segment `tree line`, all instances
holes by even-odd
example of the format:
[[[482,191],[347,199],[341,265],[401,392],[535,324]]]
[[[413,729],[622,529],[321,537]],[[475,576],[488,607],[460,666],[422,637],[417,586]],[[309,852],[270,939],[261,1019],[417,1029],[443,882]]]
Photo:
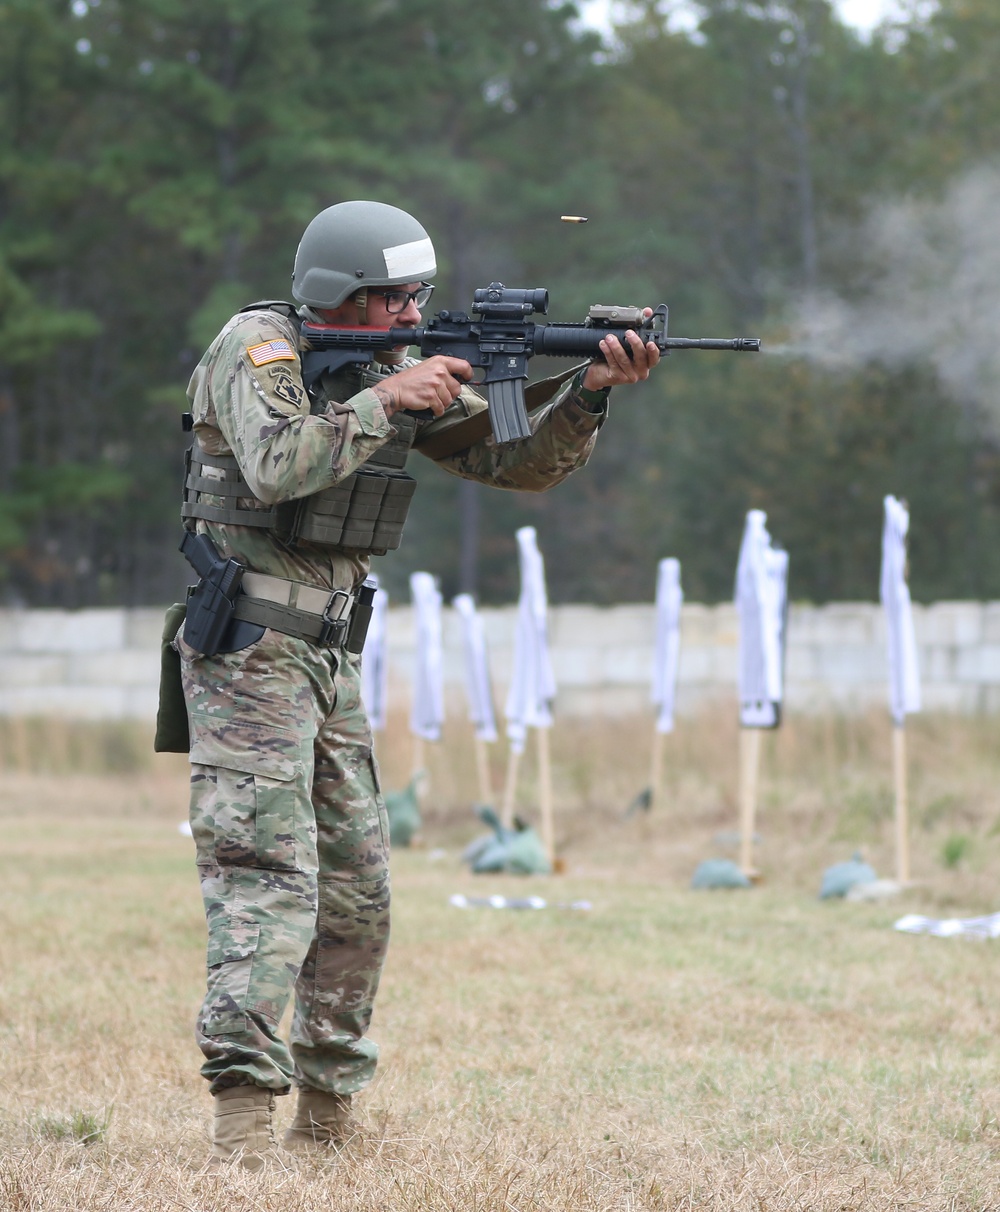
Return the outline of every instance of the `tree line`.
[[[917,598],[1000,596],[998,447],[991,362],[974,396],[964,399],[916,340],[911,357],[830,357],[852,342],[802,325],[827,299],[872,336],[872,311],[861,308],[908,247],[872,226],[888,200],[925,208],[927,245],[942,241],[939,203],[962,175],[996,166],[999,133],[1000,10],[989,0],[952,0],[865,40],[839,22],[828,0],[703,0],[696,30],[677,31],[663,2],[633,3],[611,42],[581,27],[574,5],[543,0],[378,0],[367,5],[326,0],[0,0],[0,585],[7,604],[66,606],[163,603],[181,593],[187,570],[177,551],[186,382],[204,347],[235,308],[259,298],[287,298],[294,246],[306,222],[326,204],[366,196],[409,208],[433,234],[440,261],[435,306],[468,307],[473,289],[491,281],[550,290],[550,319],[582,319],[590,303],[669,304],[674,335],[761,336],[763,356],[679,352],[644,386],[616,396],[590,466],[553,493],[527,497],[460,483],[415,457],[421,486],[403,547],[377,564],[397,600],[416,567],[439,574],[446,594],[473,588],[484,602],[509,601],[516,591],[515,527],[537,525],[554,601],[649,600],[659,557],[679,556],[688,598],[709,601],[730,597],[743,514],[765,508],[774,538],[790,550],[792,597],[820,601],[876,594],[882,496],[889,491],[910,501],[912,590]],[[997,243],[990,208],[952,224],[978,241]],[[907,309],[882,290],[886,332]],[[915,260],[909,291],[939,292]],[[588,224],[560,224],[564,213],[587,215]]]

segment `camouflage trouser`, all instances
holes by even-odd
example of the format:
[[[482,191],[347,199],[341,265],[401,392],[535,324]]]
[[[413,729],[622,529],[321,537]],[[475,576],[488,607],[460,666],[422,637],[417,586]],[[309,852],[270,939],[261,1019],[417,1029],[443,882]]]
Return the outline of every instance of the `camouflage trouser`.
[[[178,638],[191,731],[191,819],[208,927],[208,991],[197,1021],[197,1039],[206,1058],[202,1070],[213,1091],[247,1083],[286,1092],[291,1082],[327,1092],[351,1094],[372,1080],[378,1047],[366,1037],[387,945],[389,926],[388,829],[368,723],[360,697],[360,659],[267,630],[259,642],[237,652],[204,658]],[[289,1047],[278,1037],[278,1025],[294,989],[295,1007]]]

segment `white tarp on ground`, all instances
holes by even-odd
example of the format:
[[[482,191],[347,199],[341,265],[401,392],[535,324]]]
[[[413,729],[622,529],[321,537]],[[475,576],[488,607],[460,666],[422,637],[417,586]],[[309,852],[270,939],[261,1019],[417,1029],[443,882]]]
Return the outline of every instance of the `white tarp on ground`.
[[[459,594],[453,600],[453,605],[461,621],[465,662],[465,683],[469,717],[475,728],[476,736],[489,744],[498,740],[487,651],[482,621],[477,611],[473,597],[469,594]]]
[[[528,728],[549,728],[552,723],[551,709],[556,690],[549,651],[547,631],[547,599],[543,558],[538,550],[536,532],[533,527],[523,527],[516,532],[521,584],[515,633],[513,669],[506,702],[507,735],[515,752],[523,752]]]
[[[917,712],[921,709],[920,687],[911,599],[906,577],[906,541],[909,525],[908,508],[892,495],[884,497],[884,517],[880,582],[880,599],[884,609],[887,631],[890,709],[894,723],[902,727],[906,714]]]
[[[372,614],[362,656],[361,683],[361,692],[372,731],[385,730],[388,701],[388,663],[387,628],[388,594],[383,590],[378,588],[372,603]],[[378,584],[378,577],[371,573],[367,579]]]
[[[747,513],[737,568],[735,596],[739,619],[739,682],[740,722],[745,727],[775,727],[780,721],[780,706],[783,695],[785,622],[786,616],[788,557],[784,550],[774,547],[766,527],[766,514],[758,509]]]
[[[416,636],[410,722],[411,733],[428,741],[436,741],[440,739],[444,716],[441,607],[442,597],[434,577],[427,572],[417,572],[410,575],[410,584]]]
[[[905,915],[895,922],[894,929],[901,932],[917,934],[924,933],[939,937],[962,937],[986,940],[1000,937],[1000,913],[969,918],[935,919],[916,914]]]
[[[683,593],[680,580],[680,562],[673,557],[659,560],[656,591],[656,623],[652,683],[652,702],[658,709],[656,727],[658,732],[668,733],[674,730],[674,712],[680,643],[680,619],[683,602]]]

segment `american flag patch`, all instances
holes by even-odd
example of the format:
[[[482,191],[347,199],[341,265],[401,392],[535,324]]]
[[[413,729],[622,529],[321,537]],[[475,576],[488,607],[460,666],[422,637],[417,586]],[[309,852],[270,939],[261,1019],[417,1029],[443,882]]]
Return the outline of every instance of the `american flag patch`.
[[[257,367],[279,360],[296,360],[297,355],[288,340],[282,339],[276,339],[247,348],[247,353],[253,364]]]

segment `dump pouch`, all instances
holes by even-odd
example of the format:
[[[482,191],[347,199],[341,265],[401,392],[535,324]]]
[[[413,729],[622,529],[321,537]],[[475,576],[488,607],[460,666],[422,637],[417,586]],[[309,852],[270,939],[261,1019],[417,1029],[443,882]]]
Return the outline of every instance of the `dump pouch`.
[[[173,643],[179,629],[184,622],[187,606],[186,602],[172,604],[167,610],[161,640],[161,659],[159,697],[153,748],[155,752],[188,752],[190,744],[187,711],[182,686],[180,657]]]

